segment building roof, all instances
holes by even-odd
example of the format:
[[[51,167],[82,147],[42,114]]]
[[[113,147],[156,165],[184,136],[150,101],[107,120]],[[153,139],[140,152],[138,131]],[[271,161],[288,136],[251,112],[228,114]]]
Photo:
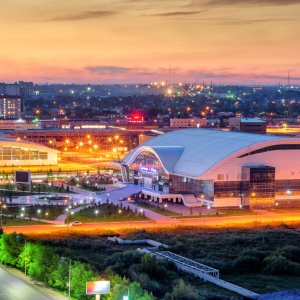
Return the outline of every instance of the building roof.
[[[133,164],[135,159],[141,152],[146,151],[152,152],[159,157],[166,172],[193,177],[198,177],[202,175],[213,167],[234,156],[234,157],[268,146],[280,143],[295,143],[300,144],[300,139],[239,132],[226,132],[221,130],[205,129],[198,129],[186,129],[170,132],[156,137],[147,141],[135,149],[123,159],[123,163],[129,165]]]
[[[266,120],[255,118],[240,118],[240,122],[243,123],[266,123]]]
[[[3,147],[19,147],[24,148],[41,150],[49,152],[56,152],[56,153],[61,152],[55,149],[53,149],[44,145],[35,143],[28,141],[20,140],[22,141],[17,141],[14,139],[1,134],[1,131],[0,133],[0,146]]]
[[[1,94],[0,97],[0,99],[7,99],[5,98],[10,99],[20,99],[22,98],[18,95],[13,95]]]

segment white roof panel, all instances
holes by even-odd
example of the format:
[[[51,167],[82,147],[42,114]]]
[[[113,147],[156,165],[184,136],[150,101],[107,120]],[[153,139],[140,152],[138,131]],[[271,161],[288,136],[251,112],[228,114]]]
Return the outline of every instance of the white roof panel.
[[[186,129],[170,132],[156,137],[146,142],[135,149],[124,158],[122,162],[132,164],[130,160],[136,151],[142,147],[149,147],[157,153],[168,172],[176,173],[188,176],[199,176],[205,173],[212,167],[227,157],[238,151],[257,144],[275,140],[283,140],[288,138],[260,134],[256,134],[236,132],[228,132],[220,130],[206,129],[196,129]],[[169,156],[166,151],[173,148]],[[158,151],[164,149],[164,152]]]

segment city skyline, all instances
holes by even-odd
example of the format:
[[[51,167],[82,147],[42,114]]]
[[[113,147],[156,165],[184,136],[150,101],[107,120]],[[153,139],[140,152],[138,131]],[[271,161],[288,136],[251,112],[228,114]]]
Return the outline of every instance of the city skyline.
[[[300,84],[300,63],[298,54],[300,23],[298,16],[300,9],[300,0],[288,0],[284,1],[272,0],[261,1],[253,0],[240,1],[236,0],[194,0],[162,1],[152,0],[138,1],[134,0],[116,1],[77,0],[60,2],[56,0],[37,1],[3,0],[1,12],[1,35],[4,42],[1,48],[0,71],[0,81],[12,82],[22,80],[43,83],[96,83],[100,84],[115,83],[145,83],[165,81],[172,83],[181,82],[211,81],[215,83],[234,84]]]

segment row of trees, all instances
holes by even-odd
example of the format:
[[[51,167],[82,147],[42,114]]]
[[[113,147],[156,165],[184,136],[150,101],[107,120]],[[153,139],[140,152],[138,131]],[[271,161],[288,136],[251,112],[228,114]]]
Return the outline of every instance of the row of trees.
[[[15,234],[1,234],[0,243],[0,257],[1,263],[7,265],[18,268],[24,269],[26,261],[27,274],[32,277],[44,283],[49,286],[61,291],[68,291],[69,264],[61,263],[61,256],[68,256],[60,249],[43,245],[40,243],[27,242],[25,248],[24,243],[25,235],[22,240]],[[72,299],[79,299],[81,300],[94,298],[94,296],[86,296],[86,281],[101,280],[99,274],[95,271],[93,267],[88,264],[71,259],[71,293]],[[115,300],[120,299],[120,296],[125,294],[124,289],[121,287],[125,285],[129,288],[132,299],[149,300],[154,300],[153,296],[141,288],[140,284],[136,282],[129,282],[128,280],[110,272],[103,276],[111,281],[112,290],[110,294],[102,296],[101,299],[108,300]]]

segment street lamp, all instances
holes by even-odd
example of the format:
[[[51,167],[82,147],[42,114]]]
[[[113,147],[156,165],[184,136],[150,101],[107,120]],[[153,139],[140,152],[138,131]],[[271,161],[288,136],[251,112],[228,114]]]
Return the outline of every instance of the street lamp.
[[[71,280],[71,259],[66,257],[61,257],[61,261],[63,264],[66,259],[69,260],[69,283],[68,288],[69,300],[72,298],[70,298]]]
[[[18,235],[16,236],[18,241],[19,239],[23,238],[25,242],[24,250],[25,258],[24,256],[25,268],[25,277],[27,275],[27,271],[26,260],[26,247],[27,239],[23,236]]]
[[[42,213],[41,209],[38,209],[37,212],[39,220],[41,217],[41,211]]]
[[[126,285],[116,284],[116,287],[126,288],[127,290],[127,295],[124,295],[122,298],[122,300],[129,300],[129,287],[125,286]]]

